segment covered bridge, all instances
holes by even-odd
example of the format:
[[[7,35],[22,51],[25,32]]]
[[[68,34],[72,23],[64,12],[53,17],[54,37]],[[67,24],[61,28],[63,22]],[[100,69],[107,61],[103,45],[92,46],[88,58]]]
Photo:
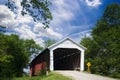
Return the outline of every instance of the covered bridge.
[[[76,43],[70,39],[68,38],[66,38],[54,44],[47,48],[43,51],[31,61],[30,66],[30,74],[31,76],[36,75],[42,70],[51,70],[49,71],[58,70],[78,70],[83,71],[84,69],[84,52],[86,48],[85,47],[81,45]]]

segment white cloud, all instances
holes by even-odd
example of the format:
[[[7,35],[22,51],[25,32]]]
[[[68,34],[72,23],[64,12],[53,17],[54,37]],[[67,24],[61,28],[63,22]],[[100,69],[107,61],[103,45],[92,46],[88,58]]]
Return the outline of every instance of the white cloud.
[[[15,28],[14,30],[18,32],[19,33],[21,38],[28,39],[35,39],[36,37],[35,33],[32,32],[30,26],[26,25],[22,25],[22,26]]]
[[[51,28],[44,29],[43,26],[45,26],[41,23],[35,23],[30,15],[28,15],[22,16],[21,13],[22,7],[20,3],[20,0],[12,0],[10,1],[14,1],[17,8],[15,11],[15,13],[11,11],[8,7],[4,5],[0,5],[0,25],[5,26],[10,29],[13,30],[18,34],[19,34],[20,38],[29,39],[34,39],[36,42],[37,43],[43,46],[44,46],[44,39],[43,41],[42,37],[46,37],[52,39],[59,39],[63,36],[61,34],[55,31]],[[65,16],[63,17],[67,16],[63,13]],[[11,33],[6,33],[9,34]]]
[[[44,31],[43,25],[44,26],[42,23],[36,23],[36,25],[34,27],[33,31],[35,32],[39,32]]]
[[[20,37],[20,38],[27,39],[34,39],[35,42],[41,46],[44,47],[44,40],[41,38],[40,37],[38,38],[36,34],[32,31],[30,26],[26,25],[23,25],[20,27],[15,28],[15,32],[16,31],[19,33]]]
[[[28,15],[22,16],[23,15],[19,15],[16,19],[16,22],[20,24],[23,24],[34,23],[32,17]]]
[[[17,14],[13,13],[8,7],[4,5],[0,5],[0,10],[1,8],[0,13],[0,25],[4,26],[10,29],[14,29],[16,27],[20,24],[21,24],[25,25],[23,24],[33,23],[33,20],[31,16],[27,15],[23,16],[21,15],[19,10],[21,9],[18,8],[19,13]],[[17,1],[18,1],[19,0],[17,0]],[[18,2],[17,3],[18,5]]]
[[[86,16],[82,10],[82,9],[78,3],[77,0],[73,2],[73,0],[52,0],[52,5],[50,10],[51,10],[53,17],[53,19],[50,24],[50,28],[44,29],[43,26],[45,26],[41,23],[35,23],[30,15],[28,15],[22,16],[21,13],[22,7],[20,3],[21,0],[12,0],[10,1],[14,1],[16,6],[17,6],[16,12],[14,13],[9,9],[5,6],[4,5],[0,5],[0,25],[4,25],[11,29],[17,31],[21,38],[28,39],[34,39],[38,44],[43,45],[44,39],[43,41],[43,37],[49,38],[52,39],[56,39],[56,40],[60,39],[67,34],[68,34],[73,31],[74,33],[74,30],[71,30],[71,26],[70,21],[74,19],[76,19],[76,14],[77,14],[81,15],[83,24],[86,20]],[[94,4],[92,3],[91,5],[95,5],[95,1]],[[86,0],[86,2],[91,2],[87,0]],[[98,0],[93,0],[96,1],[100,1]],[[96,3],[99,4],[101,3]],[[85,19],[82,18],[84,17]]]
[[[102,4],[100,1],[101,0],[91,0],[93,1],[89,0],[85,0],[85,2],[86,2],[88,6],[92,7],[96,7]]]
[[[71,37],[69,38],[73,39],[78,43],[85,37],[92,37],[91,34],[92,30],[90,29],[88,30],[87,30],[80,32],[72,34],[67,37]]]
[[[13,28],[18,25],[15,23],[14,17],[15,19],[15,14],[11,11],[9,10],[11,9],[7,9],[9,8],[4,5],[0,5],[0,25],[10,28]]]
[[[41,38],[37,38],[37,37],[34,39],[36,43],[43,47],[44,47],[44,40]]]
[[[62,35],[61,34],[54,31],[53,29],[49,28],[47,30],[47,36],[49,37],[50,35],[50,38],[59,39],[63,38],[62,37]]]
[[[39,36],[44,37],[45,37],[53,39],[60,39],[62,36],[60,33],[56,32],[51,28],[48,28],[44,29],[43,27],[44,25],[40,23],[36,24],[33,30],[35,32],[39,33],[37,36],[41,37]]]
[[[52,0],[52,6],[51,10],[53,17],[53,21],[52,19],[51,25],[54,25],[54,27],[57,27],[64,23],[65,21],[69,21],[73,19],[75,16],[74,11],[76,11],[79,7],[79,6],[76,0],[75,2],[74,2],[70,0]]]
[[[21,5],[21,0],[10,0],[13,1],[15,3],[16,9],[17,14],[21,15],[21,12],[23,7]]]

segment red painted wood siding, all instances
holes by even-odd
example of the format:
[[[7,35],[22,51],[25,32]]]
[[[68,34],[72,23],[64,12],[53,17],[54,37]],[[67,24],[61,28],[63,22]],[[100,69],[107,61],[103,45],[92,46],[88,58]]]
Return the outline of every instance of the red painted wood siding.
[[[35,65],[35,71],[34,75],[36,75],[40,73],[40,71],[46,68],[46,62],[45,61],[40,63]]]
[[[46,68],[46,62],[44,58],[44,56],[39,56],[41,57],[37,57],[36,61],[35,59],[30,68],[31,72],[30,70],[31,73],[31,77],[33,75],[38,75],[40,71],[41,70]]]
[[[39,55],[31,62],[30,67],[30,76],[33,76],[39,74],[40,71],[44,69],[46,69],[46,64],[47,64],[46,60],[47,56],[46,58],[47,55],[45,55],[50,53],[47,51],[45,52],[44,53]],[[48,65],[49,65],[49,64],[48,63]]]

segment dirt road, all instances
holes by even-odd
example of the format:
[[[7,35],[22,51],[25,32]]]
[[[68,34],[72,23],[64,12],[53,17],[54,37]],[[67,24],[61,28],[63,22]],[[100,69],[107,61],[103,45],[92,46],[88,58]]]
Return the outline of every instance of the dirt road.
[[[74,71],[55,71],[65,76],[68,76],[73,78],[73,80],[117,80],[115,79],[106,77],[93,74],[86,73],[82,72]]]

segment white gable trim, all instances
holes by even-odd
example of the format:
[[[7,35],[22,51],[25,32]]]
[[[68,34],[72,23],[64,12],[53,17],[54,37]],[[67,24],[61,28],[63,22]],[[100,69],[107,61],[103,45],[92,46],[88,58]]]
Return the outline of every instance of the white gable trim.
[[[59,45],[65,41],[67,41],[67,40],[71,42],[80,48],[82,48],[84,50],[88,49],[87,48],[79,44],[78,44],[69,38],[66,38],[62,40],[48,47],[49,50],[54,49],[55,49],[56,46]],[[73,46],[72,48],[74,48]]]

